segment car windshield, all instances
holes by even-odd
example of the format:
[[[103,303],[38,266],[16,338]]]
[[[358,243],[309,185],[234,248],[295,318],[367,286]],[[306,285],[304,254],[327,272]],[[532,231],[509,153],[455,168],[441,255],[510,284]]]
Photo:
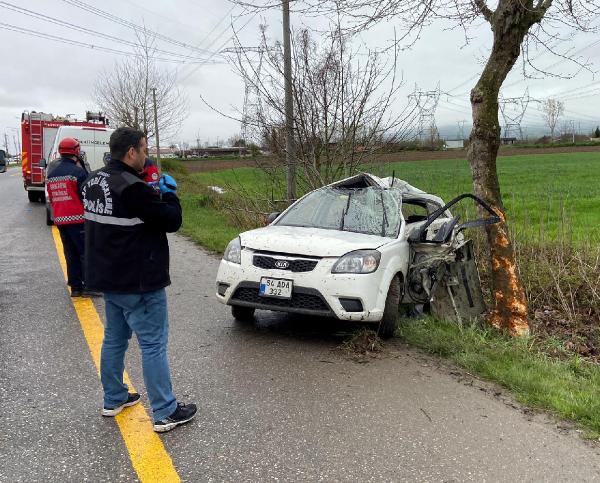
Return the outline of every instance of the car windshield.
[[[276,225],[309,227],[353,232],[396,238],[400,224],[400,206],[401,200],[399,191],[383,189],[378,187],[356,188],[325,187],[310,193],[299,201],[278,221]]]

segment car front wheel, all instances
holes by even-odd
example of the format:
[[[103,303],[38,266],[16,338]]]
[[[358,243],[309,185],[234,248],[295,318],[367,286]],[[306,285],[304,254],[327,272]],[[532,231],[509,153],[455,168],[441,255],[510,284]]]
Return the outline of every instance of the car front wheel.
[[[253,321],[254,317],[255,309],[251,307],[233,306],[231,308],[232,315],[236,321],[247,323]]]
[[[378,335],[383,339],[388,339],[394,336],[396,330],[398,325],[399,315],[399,306],[402,293],[402,280],[397,274],[392,280],[388,292],[382,319],[379,324]]]

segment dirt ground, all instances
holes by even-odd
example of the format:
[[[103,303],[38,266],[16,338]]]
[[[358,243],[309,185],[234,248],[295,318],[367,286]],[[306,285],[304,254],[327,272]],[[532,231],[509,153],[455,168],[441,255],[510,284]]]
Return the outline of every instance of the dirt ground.
[[[437,160],[466,158],[466,150],[431,151],[404,151],[395,153],[381,154],[377,156],[377,161],[384,163],[401,162],[428,160]],[[247,167],[255,167],[257,162],[267,164],[275,161],[271,159],[265,157],[256,159],[216,160],[207,159],[188,161],[184,163],[190,172],[206,172],[236,168]],[[598,152],[600,148],[593,146],[581,146],[577,147],[530,148],[509,148],[501,149],[499,156],[506,156],[540,154],[548,154],[578,152]]]

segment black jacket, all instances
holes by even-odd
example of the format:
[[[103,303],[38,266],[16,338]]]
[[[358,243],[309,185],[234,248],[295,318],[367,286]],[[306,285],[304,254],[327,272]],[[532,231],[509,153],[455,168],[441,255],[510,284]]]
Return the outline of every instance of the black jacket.
[[[140,293],[157,290],[170,284],[169,269],[169,249],[166,233],[178,231],[182,222],[181,206],[175,194],[168,193],[161,195],[145,183],[133,169],[118,160],[112,160],[107,166],[92,173],[84,183],[82,193],[85,212],[85,260],[86,288],[103,292],[126,293]]]

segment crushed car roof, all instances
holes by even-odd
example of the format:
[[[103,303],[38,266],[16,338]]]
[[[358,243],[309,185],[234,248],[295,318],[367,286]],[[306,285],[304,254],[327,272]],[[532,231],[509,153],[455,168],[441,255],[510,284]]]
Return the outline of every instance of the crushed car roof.
[[[398,189],[403,198],[425,199],[434,201],[443,207],[444,202],[440,197],[433,195],[413,186],[407,182],[398,178],[392,177],[381,178],[369,173],[362,173],[336,182],[329,185],[329,187],[355,189],[373,187],[379,187],[383,189]]]

